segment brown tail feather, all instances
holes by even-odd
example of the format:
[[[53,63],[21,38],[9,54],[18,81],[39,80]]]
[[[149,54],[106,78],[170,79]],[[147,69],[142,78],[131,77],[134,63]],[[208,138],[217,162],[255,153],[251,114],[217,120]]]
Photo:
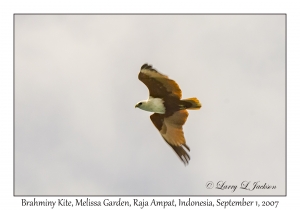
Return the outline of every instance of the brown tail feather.
[[[193,97],[194,98],[189,98],[181,100],[181,106],[182,104],[184,108],[187,109],[195,110],[200,109],[202,105],[201,104],[197,98]]]

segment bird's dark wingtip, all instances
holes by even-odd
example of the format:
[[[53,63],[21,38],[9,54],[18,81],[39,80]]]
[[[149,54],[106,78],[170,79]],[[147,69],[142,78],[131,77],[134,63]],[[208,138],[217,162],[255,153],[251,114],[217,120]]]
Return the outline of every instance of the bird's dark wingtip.
[[[189,155],[184,149],[182,146],[184,146],[188,151],[189,149],[189,147],[185,144],[184,144],[180,146],[175,146],[170,144],[166,141],[173,149],[184,164],[185,166],[188,165],[188,164],[190,160],[191,159]]]
[[[148,63],[146,63],[142,65],[141,68],[142,69],[151,69],[152,67],[153,66],[146,64]]]
[[[183,144],[184,147],[189,151],[190,151],[190,148],[185,144]]]
[[[145,64],[141,66],[141,70],[144,69],[150,70],[155,72],[159,72],[157,70],[152,67],[152,65],[148,65],[146,62]]]

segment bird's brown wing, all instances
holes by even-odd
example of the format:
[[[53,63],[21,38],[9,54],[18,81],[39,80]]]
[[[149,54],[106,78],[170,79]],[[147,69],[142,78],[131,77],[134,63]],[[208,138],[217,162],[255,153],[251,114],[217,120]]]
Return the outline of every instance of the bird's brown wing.
[[[139,80],[140,80],[148,87],[149,91],[149,95],[153,97],[154,98],[162,98],[168,95],[172,94],[172,95],[177,97],[180,99],[182,95],[182,93],[178,85],[175,81],[168,78],[168,76],[162,74],[157,71],[157,70],[153,69],[151,65],[145,64],[141,67],[141,68],[140,72],[138,76]]]
[[[164,139],[174,150],[182,161],[186,164],[187,164],[190,159],[190,157],[186,151],[183,147],[184,147],[189,151],[190,151],[189,147],[186,144],[182,127],[186,121],[188,116],[188,112],[185,110],[179,110],[181,111],[174,112],[174,114],[168,117],[165,117],[165,115],[156,113],[150,116],[151,119],[156,128],[157,128]]]

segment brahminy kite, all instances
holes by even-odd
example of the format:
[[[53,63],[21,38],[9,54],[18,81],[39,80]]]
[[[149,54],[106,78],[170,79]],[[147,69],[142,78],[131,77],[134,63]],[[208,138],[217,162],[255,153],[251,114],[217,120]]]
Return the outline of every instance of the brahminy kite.
[[[190,159],[190,157],[185,149],[190,150],[186,143],[184,136],[183,130],[182,128],[187,119],[188,115],[187,109],[196,110],[201,108],[201,104],[198,99],[194,97],[186,99],[181,99],[182,95],[181,90],[178,85],[175,81],[168,78],[168,76],[161,74],[157,70],[153,69],[151,65],[143,64],[141,68],[138,78],[146,85],[149,90],[149,96],[148,100],[141,101],[134,106],[146,111],[155,112],[149,117],[155,126],[159,131],[163,138],[173,149],[177,154],[182,161],[186,165]]]

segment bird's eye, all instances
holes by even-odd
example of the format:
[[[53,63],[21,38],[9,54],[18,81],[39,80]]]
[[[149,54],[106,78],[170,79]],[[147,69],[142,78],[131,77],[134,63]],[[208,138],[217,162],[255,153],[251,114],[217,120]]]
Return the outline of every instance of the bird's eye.
[[[142,105],[142,102],[141,102],[137,105]]]

